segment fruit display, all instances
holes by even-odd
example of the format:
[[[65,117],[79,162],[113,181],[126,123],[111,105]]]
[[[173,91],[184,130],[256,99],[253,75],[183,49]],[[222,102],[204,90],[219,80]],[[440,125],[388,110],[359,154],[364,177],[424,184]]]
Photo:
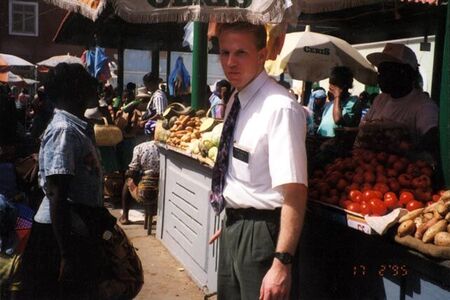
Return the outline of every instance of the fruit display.
[[[397,236],[401,238],[407,236],[411,236],[425,243],[431,243],[438,246],[445,246],[450,247],[450,191],[445,191],[438,201],[424,208],[418,208],[409,212],[409,213],[400,218],[399,222],[400,224],[397,231]]]
[[[399,207],[405,208],[409,211],[424,207],[438,201],[441,196],[432,190],[432,181],[433,169],[428,163],[422,160],[412,161],[402,156],[385,152],[377,152],[356,147],[352,152],[350,157],[338,158],[324,168],[313,171],[309,181],[310,185],[309,198],[315,200],[339,206],[343,208],[363,215],[382,216]]]

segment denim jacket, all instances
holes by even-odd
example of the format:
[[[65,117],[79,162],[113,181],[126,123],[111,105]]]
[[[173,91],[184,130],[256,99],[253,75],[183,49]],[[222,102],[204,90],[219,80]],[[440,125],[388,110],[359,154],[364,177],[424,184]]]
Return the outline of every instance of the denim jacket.
[[[88,123],[69,113],[63,110],[56,109],[52,120],[45,131],[42,141],[39,156],[39,183],[45,194],[47,189],[47,181],[46,177],[53,175],[73,175],[69,186],[68,201],[95,207],[99,207],[103,205],[103,195],[101,166],[97,149],[94,142],[94,138],[92,127]],[[51,223],[49,205],[49,199],[45,197],[34,219],[40,223]]]

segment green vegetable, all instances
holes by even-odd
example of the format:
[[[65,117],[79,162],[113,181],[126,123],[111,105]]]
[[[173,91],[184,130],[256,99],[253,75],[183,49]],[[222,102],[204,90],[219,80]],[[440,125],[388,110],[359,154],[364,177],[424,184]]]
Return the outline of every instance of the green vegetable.
[[[218,148],[214,146],[215,147],[211,147],[208,152],[208,157],[214,161],[216,161],[218,150]]]

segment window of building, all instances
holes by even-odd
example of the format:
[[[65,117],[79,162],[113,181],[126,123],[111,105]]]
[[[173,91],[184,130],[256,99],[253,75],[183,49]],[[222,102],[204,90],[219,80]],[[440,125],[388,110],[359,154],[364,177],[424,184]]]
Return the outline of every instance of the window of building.
[[[30,2],[9,0],[9,34],[14,35],[34,36],[38,36],[38,2]]]

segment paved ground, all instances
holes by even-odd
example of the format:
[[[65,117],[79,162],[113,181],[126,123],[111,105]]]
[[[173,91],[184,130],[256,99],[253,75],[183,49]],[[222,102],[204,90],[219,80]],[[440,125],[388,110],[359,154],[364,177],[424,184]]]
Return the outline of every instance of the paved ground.
[[[143,221],[130,225],[122,226],[128,236],[138,250],[137,252],[143,265],[144,271],[144,286],[136,299],[147,300],[199,300],[204,299],[205,295],[195,283],[190,278],[184,270],[182,265],[172,256],[165,247],[155,236],[155,223],[153,229],[151,236],[147,236],[146,230],[143,229]],[[120,209],[111,209],[111,212],[118,218],[120,214]],[[215,297],[210,297],[211,300],[216,299]]]

